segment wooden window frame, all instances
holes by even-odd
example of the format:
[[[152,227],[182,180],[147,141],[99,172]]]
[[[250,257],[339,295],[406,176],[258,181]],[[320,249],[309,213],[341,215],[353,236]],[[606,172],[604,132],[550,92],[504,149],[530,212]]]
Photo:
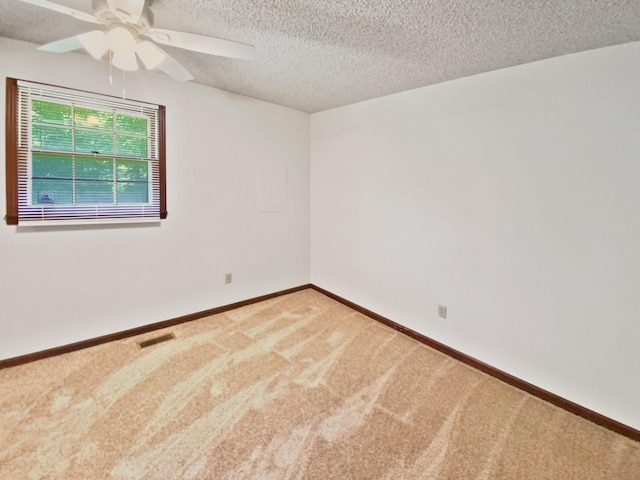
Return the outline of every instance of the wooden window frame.
[[[20,213],[19,190],[20,173],[19,168],[19,84],[22,80],[6,77],[6,155],[5,159],[6,175],[6,213],[5,220],[7,225],[41,225],[41,222],[30,220],[21,223]],[[158,155],[158,171],[159,191],[158,214],[154,217],[130,215],[97,215],[93,217],[70,214],[66,217],[61,219],[48,219],[45,224],[49,225],[74,224],[85,225],[111,223],[127,223],[147,221],[158,221],[167,217],[166,187],[166,110],[164,106],[134,100],[135,103],[157,106],[157,131],[156,140]],[[39,83],[45,88],[49,87],[107,100],[112,97],[115,102],[118,98],[96,93]],[[25,177],[22,181],[29,181],[26,173],[22,173]],[[32,85],[38,82],[27,82]]]

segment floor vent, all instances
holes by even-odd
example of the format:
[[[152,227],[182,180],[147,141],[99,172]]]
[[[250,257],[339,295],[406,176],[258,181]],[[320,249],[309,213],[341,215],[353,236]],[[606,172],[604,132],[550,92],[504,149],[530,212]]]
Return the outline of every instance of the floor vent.
[[[138,343],[138,344],[140,348],[144,348],[163,342],[175,339],[176,338],[174,334],[173,333],[169,333],[164,335],[147,340]]]

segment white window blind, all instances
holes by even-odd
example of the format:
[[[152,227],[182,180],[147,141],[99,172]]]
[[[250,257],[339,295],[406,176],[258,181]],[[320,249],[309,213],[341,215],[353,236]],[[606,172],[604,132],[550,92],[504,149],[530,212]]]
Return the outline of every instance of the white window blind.
[[[152,104],[116,98],[58,87],[18,80],[16,96],[15,142],[17,181],[17,223],[21,225],[42,225],[68,223],[99,223],[156,221],[166,216],[164,197],[164,121],[164,107]]]

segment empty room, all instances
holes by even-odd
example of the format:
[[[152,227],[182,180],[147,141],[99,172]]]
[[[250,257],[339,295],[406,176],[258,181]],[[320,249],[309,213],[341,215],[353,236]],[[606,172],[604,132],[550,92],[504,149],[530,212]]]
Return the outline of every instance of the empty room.
[[[377,1],[241,0],[1,0],[0,9],[1,150],[0,251],[0,479],[423,479],[640,480],[640,193],[640,2],[584,0]]]

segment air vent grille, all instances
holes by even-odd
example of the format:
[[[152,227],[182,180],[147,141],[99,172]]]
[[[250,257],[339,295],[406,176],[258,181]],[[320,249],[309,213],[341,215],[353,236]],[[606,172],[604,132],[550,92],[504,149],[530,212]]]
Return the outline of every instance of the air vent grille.
[[[169,333],[164,335],[149,339],[138,343],[139,347],[142,348],[146,348],[156,344],[164,342],[175,339],[176,338],[174,334],[173,333]]]

